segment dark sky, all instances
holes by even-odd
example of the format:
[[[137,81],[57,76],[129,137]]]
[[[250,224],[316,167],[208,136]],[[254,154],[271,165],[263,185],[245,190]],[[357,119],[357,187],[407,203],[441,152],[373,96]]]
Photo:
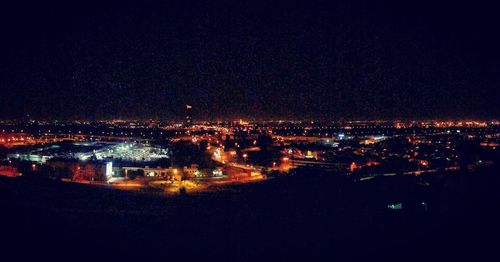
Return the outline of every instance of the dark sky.
[[[14,118],[29,114],[36,118],[59,119],[153,118],[174,119],[182,115],[186,103],[194,105],[196,119],[234,118],[352,119],[431,118],[500,118],[500,26],[497,7],[434,1],[346,1],[342,2],[328,1],[227,1],[121,1],[36,1],[41,3],[19,1],[1,8],[0,81],[0,118]]]

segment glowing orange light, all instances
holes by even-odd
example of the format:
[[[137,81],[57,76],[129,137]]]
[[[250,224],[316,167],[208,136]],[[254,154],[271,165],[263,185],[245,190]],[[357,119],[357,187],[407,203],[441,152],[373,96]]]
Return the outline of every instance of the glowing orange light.
[[[349,168],[350,172],[353,172],[358,168],[355,162],[352,162]]]

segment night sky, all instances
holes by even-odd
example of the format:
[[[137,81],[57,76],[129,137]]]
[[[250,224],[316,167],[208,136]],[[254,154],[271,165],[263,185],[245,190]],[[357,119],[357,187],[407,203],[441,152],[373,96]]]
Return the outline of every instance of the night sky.
[[[26,115],[41,119],[104,119],[117,118],[142,119],[157,118],[166,120],[182,118],[185,104],[193,104],[195,119],[232,119],[240,117],[254,119],[343,119],[500,118],[500,26],[497,7],[420,1],[351,1],[336,3],[332,1],[217,1],[117,1],[36,1],[41,3],[20,1],[1,7],[0,80],[0,118],[20,118]]]

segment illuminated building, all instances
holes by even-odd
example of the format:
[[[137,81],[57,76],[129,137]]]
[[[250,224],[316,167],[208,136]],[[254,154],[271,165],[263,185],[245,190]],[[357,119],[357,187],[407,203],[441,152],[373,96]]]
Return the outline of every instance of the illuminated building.
[[[183,167],[183,172],[186,176],[190,178],[190,177],[194,177],[199,171],[198,166],[197,164],[193,164],[189,167],[187,166]]]
[[[108,180],[112,177],[113,173],[113,163],[111,162],[107,162],[106,164],[105,171],[105,175],[107,180]]]
[[[182,176],[183,174],[178,169],[173,167],[163,168],[157,167],[159,168],[139,167],[122,167],[121,169],[123,170],[126,178],[129,178],[129,173],[138,172],[136,171],[142,170],[144,174],[147,178],[157,178],[170,180],[175,181],[180,181],[182,180]]]
[[[112,163],[110,162],[97,161],[93,162],[80,162],[74,159],[50,159],[44,164],[52,169],[52,174],[57,177],[69,179],[73,181],[99,181],[106,182],[112,177],[113,171]],[[37,168],[35,164],[34,169]]]

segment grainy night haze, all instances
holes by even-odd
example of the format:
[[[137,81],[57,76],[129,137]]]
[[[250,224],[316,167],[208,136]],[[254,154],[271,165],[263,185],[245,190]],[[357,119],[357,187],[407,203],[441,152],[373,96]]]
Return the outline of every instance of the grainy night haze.
[[[451,1],[306,0],[294,1],[251,0],[103,0],[11,1],[0,6],[0,215],[1,257],[14,257],[16,261],[73,261],[212,261],[489,261],[498,256],[500,209],[500,7],[493,4]]]
[[[2,31],[0,73],[1,98],[0,118],[9,119],[27,116],[43,119],[98,119],[121,118],[148,119],[176,119],[182,117],[185,103],[194,105],[194,117],[198,119],[229,119],[241,117],[257,119],[301,119],[482,118],[500,117],[500,55],[500,30],[495,6],[470,6],[465,4],[391,1],[305,1],[301,2],[271,1],[160,1],[156,2],[130,1],[53,1],[33,3],[18,1],[2,7],[1,16]]]

